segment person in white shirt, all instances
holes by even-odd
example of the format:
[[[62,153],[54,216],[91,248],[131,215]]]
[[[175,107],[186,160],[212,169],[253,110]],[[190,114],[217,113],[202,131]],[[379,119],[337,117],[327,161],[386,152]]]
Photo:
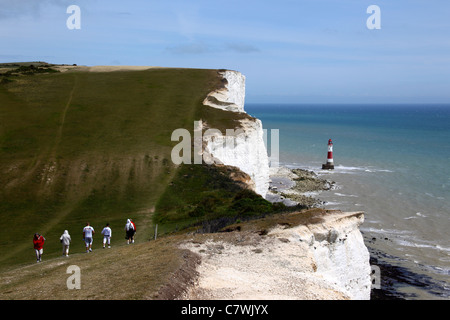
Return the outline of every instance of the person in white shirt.
[[[93,237],[95,233],[95,231],[93,227],[91,226],[90,225],[88,221],[87,223],[83,230],[83,240],[85,241],[86,247],[86,252],[92,252],[92,249]]]
[[[112,231],[110,227],[108,222],[105,227],[103,229],[101,233],[103,236],[103,248],[105,248],[107,242],[108,245],[108,248],[111,248],[110,244],[110,240],[112,236]]]
[[[68,232],[68,230],[65,230],[63,234],[61,235],[60,240],[62,244],[63,248],[63,255],[67,257],[69,256],[69,245],[70,247],[71,238]]]

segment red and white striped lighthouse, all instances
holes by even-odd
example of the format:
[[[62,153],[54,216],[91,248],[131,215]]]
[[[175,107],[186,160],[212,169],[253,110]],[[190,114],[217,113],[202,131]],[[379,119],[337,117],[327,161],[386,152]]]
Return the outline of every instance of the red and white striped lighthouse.
[[[328,148],[327,163],[322,165],[322,169],[325,169],[330,170],[334,169],[333,154],[333,144],[331,139],[329,139],[328,144]]]

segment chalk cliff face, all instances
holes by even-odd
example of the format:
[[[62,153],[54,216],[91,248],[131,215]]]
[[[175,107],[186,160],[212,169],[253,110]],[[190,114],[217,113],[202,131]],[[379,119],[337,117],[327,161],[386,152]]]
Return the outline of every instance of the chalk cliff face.
[[[204,101],[203,104],[212,107],[235,112],[244,112],[245,96],[245,76],[239,72],[227,70],[227,71],[220,72],[225,82],[225,87],[214,91],[209,94]]]
[[[369,300],[371,288],[371,268],[369,262],[369,253],[367,248],[364,243],[362,235],[359,229],[364,220],[364,216],[363,212],[351,212],[347,213],[337,212],[323,217],[323,221],[318,223],[302,225],[289,229],[274,229],[270,234],[276,236],[283,236],[297,243],[303,252],[308,252],[308,257],[315,266],[311,276],[325,280],[328,284],[352,299],[361,300]]]
[[[199,276],[195,284],[187,290],[184,299],[226,299],[230,300],[263,299],[284,300],[297,299],[304,300],[343,299],[366,300],[370,298],[370,277],[369,254],[364,245],[358,228],[363,219],[363,212],[351,213],[333,212],[301,225],[288,227],[284,224],[276,226],[265,235],[261,235],[257,232],[241,230],[227,233],[218,240],[209,239],[202,243],[197,237],[181,246],[198,254],[201,258],[201,264],[197,269]]]
[[[264,143],[262,122],[257,119],[246,119],[240,121],[241,128],[228,128],[231,130],[224,136],[218,133],[211,133],[205,132],[204,141],[205,142],[204,153],[214,158],[215,162],[237,167],[242,171],[248,174],[254,183],[254,190],[265,198],[269,185],[269,161],[266,148]],[[225,88],[220,89],[209,94],[203,103],[208,106],[234,112],[244,112],[245,90],[245,78],[241,73],[234,71],[227,71],[220,73],[226,81]]]

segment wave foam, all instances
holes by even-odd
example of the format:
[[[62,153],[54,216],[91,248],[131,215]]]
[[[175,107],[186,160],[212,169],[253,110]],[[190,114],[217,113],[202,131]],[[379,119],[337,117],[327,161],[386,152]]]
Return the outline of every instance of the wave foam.
[[[422,218],[427,218],[427,216],[419,212],[417,212],[415,216],[405,217],[404,220],[416,219],[421,217]]]
[[[450,252],[450,248],[439,246],[441,245],[431,244],[424,242],[420,243],[420,242],[409,239],[405,237],[406,238],[402,238],[394,239],[394,240],[397,244],[408,247],[420,248],[437,250],[438,251]]]
[[[382,229],[384,228],[379,229],[370,227],[368,228],[361,228],[362,231],[365,231],[371,233],[387,235],[402,235],[415,234],[411,231],[407,230],[389,229]]]
[[[359,197],[356,195],[351,195],[339,193],[333,193],[336,195],[342,197]]]
[[[382,169],[371,167],[372,166],[367,167],[361,166],[363,167],[353,166],[349,166],[337,165],[339,166],[335,166],[335,170],[340,173],[347,173],[351,174],[353,173],[360,172],[375,173],[382,172],[393,173],[394,171],[386,169]]]

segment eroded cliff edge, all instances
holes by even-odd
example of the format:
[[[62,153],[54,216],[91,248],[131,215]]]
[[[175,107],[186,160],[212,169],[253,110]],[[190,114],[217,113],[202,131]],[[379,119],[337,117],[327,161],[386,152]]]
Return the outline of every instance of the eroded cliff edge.
[[[208,136],[204,138],[204,156],[213,157],[216,163],[237,167],[242,171],[249,175],[252,181],[254,191],[265,198],[269,187],[269,161],[266,148],[264,141],[264,133],[262,123],[259,119],[249,117],[238,121],[240,125],[238,128],[228,128],[229,132],[225,135],[212,133]],[[210,93],[205,99],[203,103],[206,106],[220,109],[232,112],[245,113],[244,109],[245,97],[245,76],[239,72],[226,70],[219,73],[223,78],[224,86]]]
[[[364,245],[358,228],[363,221],[363,212],[344,213],[317,210],[313,212],[298,212],[265,219],[245,224],[237,224],[228,228],[225,232],[215,235],[195,235],[180,247],[189,250],[200,256],[202,261],[197,270],[199,275],[194,284],[190,286],[181,299],[216,299],[245,300],[250,299],[291,300],[324,300],[344,299],[366,300],[370,299],[370,267],[368,263],[369,254]]]

